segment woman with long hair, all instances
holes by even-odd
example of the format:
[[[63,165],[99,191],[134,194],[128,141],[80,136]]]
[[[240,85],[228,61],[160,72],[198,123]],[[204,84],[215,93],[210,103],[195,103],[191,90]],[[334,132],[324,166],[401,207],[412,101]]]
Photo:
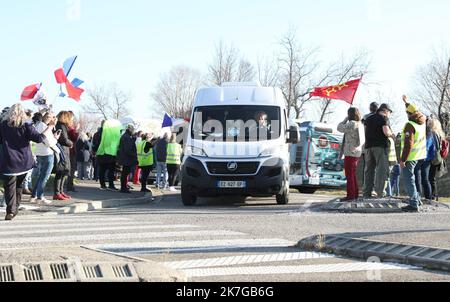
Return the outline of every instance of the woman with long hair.
[[[439,120],[435,118],[431,118],[429,122],[429,128],[435,144],[436,148],[436,153],[434,157],[431,161],[431,163],[429,175],[429,179],[431,184],[432,194],[432,199],[437,201],[439,199],[437,181],[437,175],[442,166],[444,162],[440,154],[442,141],[446,136],[444,132],[441,124]]]
[[[348,111],[348,116],[338,127],[338,131],[345,134],[343,146],[343,150],[345,157],[345,171],[347,179],[347,197],[343,201],[352,201],[359,198],[359,188],[357,178],[357,166],[362,154],[362,147],[365,143],[365,139],[363,125],[361,122],[361,114],[357,108],[350,108]]]
[[[73,123],[73,115],[66,111],[63,111],[58,114],[58,122],[56,126],[56,129],[60,135],[58,141],[61,151],[61,157],[59,162],[56,167],[56,173],[54,187],[54,200],[62,200],[60,201],[70,200],[71,198],[68,194],[64,193],[64,185],[69,174],[71,170],[70,148],[74,147],[73,146],[73,142],[69,139],[68,132]]]
[[[4,184],[5,194],[5,201],[7,205],[7,211],[6,220],[13,220],[18,213],[22,196],[23,182],[28,172],[32,170],[35,165],[35,161],[31,149],[30,142],[43,143],[46,138],[52,135],[55,124],[54,119],[49,123],[47,128],[41,135],[31,124],[26,123],[27,117],[25,112],[21,104],[16,104],[5,114],[3,119],[0,124],[0,142],[1,146],[0,171]]]

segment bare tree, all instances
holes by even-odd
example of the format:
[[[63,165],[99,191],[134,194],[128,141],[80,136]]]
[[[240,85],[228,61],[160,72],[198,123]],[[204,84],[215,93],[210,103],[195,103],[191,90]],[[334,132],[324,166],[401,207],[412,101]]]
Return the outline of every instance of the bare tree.
[[[161,75],[155,91],[152,95],[152,99],[162,108],[162,110],[174,117],[185,118],[189,118],[191,113],[196,92],[201,85],[202,81],[200,72],[191,68],[184,66],[178,66],[171,69],[168,73]]]
[[[429,63],[423,66],[418,70],[416,79],[417,85],[414,94],[415,98],[425,110],[434,115],[438,116],[444,126],[446,132],[448,132],[448,115],[450,111],[450,51],[444,50],[442,51],[434,51],[433,58]]]
[[[311,100],[310,93],[315,86],[324,83],[328,77],[324,77],[318,80],[314,80],[314,75],[317,70],[319,64],[315,57],[319,49],[303,49],[296,37],[296,31],[291,29],[280,41],[280,45],[281,49],[278,60],[279,64],[279,72],[280,85],[287,104],[289,116],[291,116],[292,110],[295,110],[295,117],[299,118],[304,110],[304,106]]]
[[[77,122],[80,126],[80,131],[85,133],[89,133],[91,134],[95,133],[100,125],[100,123],[97,115],[85,113],[80,113],[77,118]]]
[[[100,116],[105,119],[120,119],[130,114],[127,106],[131,101],[131,94],[123,91],[119,88],[117,84],[108,84],[106,85],[96,86],[86,91],[90,101],[88,105],[84,106],[84,113]]]
[[[279,86],[280,71],[280,67],[278,61],[276,57],[272,57],[270,58],[258,58],[257,67],[257,75],[259,83],[263,86],[268,87]]]
[[[368,58],[368,53],[365,51],[360,51],[353,56],[349,59],[347,59],[342,55],[339,61],[331,64],[326,74],[328,81],[332,81],[334,85],[339,85],[347,82],[353,79],[361,77],[364,74],[366,74],[370,65]],[[331,105],[336,101],[327,99],[322,102],[320,107],[321,115],[320,122],[324,122],[328,116],[334,113]]]
[[[210,84],[219,86],[226,82],[245,82],[254,80],[255,76],[255,70],[252,64],[241,55],[238,49],[233,46],[228,46],[221,40],[215,47],[215,49],[212,62],[208,66],[209,73],[208,80]]]
[[[255,70],[253,66],[250,62],[245,59],[242,58],[239,63],[235,79],[238,82],[246,82],[253,81],[256,75]]]

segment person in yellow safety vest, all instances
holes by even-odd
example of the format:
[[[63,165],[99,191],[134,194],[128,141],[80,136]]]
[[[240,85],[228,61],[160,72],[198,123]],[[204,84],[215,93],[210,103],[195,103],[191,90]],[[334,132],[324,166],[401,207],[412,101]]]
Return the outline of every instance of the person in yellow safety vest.
[[[178,185],[178,178],[180,171],[182,153],[182,149],[181,145],[177,143],[177,138],[176,134],[172,134],[171,140],[167,146],[167,167],[169,175],[169,190],[173,192],[177,191],[174,187]]]
[[[156,144],[157,140],[153,138],[153,134],[144,134],[141,136],[142,140],[137,144],[138,159],[139,167],[142,171],[141,183],[142,187],[141,192],[151,193],[152,191],[147,188],[148,180],[149,176],[155,165],[154,154],[154,148]]]
[[[388,156],[389,164],[389,179],[387,183],[386,194],[387,197],[393,197],[393,189],[391,183],[391,178],[394,167],[398,164],[398,160],[395,147],[395,141],[391,136],[389,139],[389,158]]]
[[[400,164],[403,171],[403,176],[406,190],[410,199],[410,204],[402,209],[404,212],[419,212],[419,208],[422,204],[421,197],[416,186],[415,173],[415,169],[419,161],[426,159],[427,155],[426,136],[426,118],[415,105],[409,104],[406,95],[403,99],[406,105],[408,117],[409,120],[404,129],[402,135],[401,157]]]

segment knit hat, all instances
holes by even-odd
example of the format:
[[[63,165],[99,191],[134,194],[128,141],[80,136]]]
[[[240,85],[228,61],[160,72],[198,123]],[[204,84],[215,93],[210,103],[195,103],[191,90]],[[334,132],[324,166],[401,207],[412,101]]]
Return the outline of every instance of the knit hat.
[[[407,113],[412,114],[414,114],[418,112],[419,110],[417,106],[412,104],[409,104],[407,107]]]

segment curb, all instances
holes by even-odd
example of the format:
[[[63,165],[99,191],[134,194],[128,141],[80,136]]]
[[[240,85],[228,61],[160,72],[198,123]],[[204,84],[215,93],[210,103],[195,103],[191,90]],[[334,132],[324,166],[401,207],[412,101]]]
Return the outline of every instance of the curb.
[[[99,201],[93,201],[89,202],[79,203],[66,207],[57,209],[57,210],[42,214],[42,216],[49,216],[71,214],[80,214],[103,209],[123,207],[133,205],[160,203],[164,195],[160,194],[151,195],[153,194],[147,194],[143,197],[138,198],[118,199],[114,199]],[[151,199],[154,198],[154,200]]]
[[[402,207],[406,206],[403,200],[394,198],[392,199],[383,199],[361,200],[350,202],[340,202],[339,199],[332,200],[322,207],[321,210],[326,211],[345,213],[369,214],[372,213],[376,214],[385,213],[403,213]],[[450,207],[445,204],[437,202],[427,202],[423,205],[428,213],[432,209],[439,209],[439,208],[448,210]]]
[[[299,242],[297,246],[302,249],[319,252],[324,252],[337,255],[366,260],[376,256],[376,259],[381,261],[398,263],[406,265],[410,265],[427,269],[446,271],[450,271],[450,250],[416,245],[399,244],[387,242],[361,239],[356,239],[348,237],[316,235],[305,239]]]

